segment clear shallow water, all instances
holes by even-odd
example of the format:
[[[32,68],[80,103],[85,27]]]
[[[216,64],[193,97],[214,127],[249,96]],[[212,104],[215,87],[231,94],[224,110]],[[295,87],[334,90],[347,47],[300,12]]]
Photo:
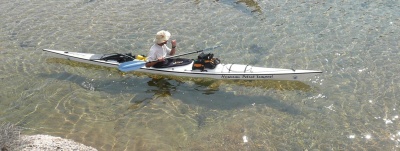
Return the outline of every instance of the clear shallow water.
[[[3,62],[0,66],[0,120],[17,124],[26,128],[25,134],[47,134],[69,138],[101,150],[302,150],[309,149],[332,150],[397,150],[400,137],[398,103],[399,81],[398,68],[400,18],[398,1],[332,1],[322,2],[312,1],[290,2],[248,1],[167,1],[76,1],[67,2],[53,1],[26,1],[0,2],[0,33],[0,57]],[[137,73],[122,74],[115,69],[99,67],[51,58],[40,51],[45,48],[95,53],[130,52],[145,54],[151,45],[154,33],[162,29],[169,30],[178,42],[180,52],[187,52],[222,44],[221,48],[214,52],[223,62],[247,64],[270,67],[323,70],[324,74],[303,82],[269,81],[225,81],[156,76]]]

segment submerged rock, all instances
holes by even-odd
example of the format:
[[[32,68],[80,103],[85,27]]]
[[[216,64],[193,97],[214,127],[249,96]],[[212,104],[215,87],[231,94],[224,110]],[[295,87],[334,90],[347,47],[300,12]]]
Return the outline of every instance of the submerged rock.
[[[67,151],[72,150],[93,151],[98,151],[95,148],[78,143],[68,139],[64,139],[60,137],[56,137],[47,135],[31,135],[33,136],[22,135],[21,138],[24,143],[22,144],[21,145],[21,151],[32,151],[53,150],[53,151],[60,150]]]

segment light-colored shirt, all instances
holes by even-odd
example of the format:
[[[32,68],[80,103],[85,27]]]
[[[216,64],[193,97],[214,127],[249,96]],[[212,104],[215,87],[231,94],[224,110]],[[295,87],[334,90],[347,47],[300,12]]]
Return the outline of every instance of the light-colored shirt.
[[[156,44],[154,44],[150,49],[150,51],[147,58],[148,61],[155,61],[159,58],[165,57],[170,54],[171,50],[171,49],[166,46],[165,44],[161,46],[160,46]]]

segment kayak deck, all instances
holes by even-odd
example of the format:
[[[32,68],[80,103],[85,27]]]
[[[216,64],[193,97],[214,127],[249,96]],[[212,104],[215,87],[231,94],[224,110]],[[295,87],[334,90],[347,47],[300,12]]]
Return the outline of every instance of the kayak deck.
[[[273,68],[255,67],[250,65],[234,64],[219,64],[213,69],[205,69],[204,71],[198,70],[192,70],[193,62],[187,65],[164,68],[155,68],[151,67],[149,68],[143,67],[135,71],[155,74],[170,75],[178,76],[195,77],[203,78],[226,79],[256,80],[306,80],[318,74],[322,73],[321,71],[311,70],[300,70],[277,68]],[[107,60],[101,59],[108,55],[87,53],[71,52],[55,50],[45,49],[43,51],[47,52],[51,55],[55,57],[86,63],[103,66],[117,68],[121,62],[114,60]]]

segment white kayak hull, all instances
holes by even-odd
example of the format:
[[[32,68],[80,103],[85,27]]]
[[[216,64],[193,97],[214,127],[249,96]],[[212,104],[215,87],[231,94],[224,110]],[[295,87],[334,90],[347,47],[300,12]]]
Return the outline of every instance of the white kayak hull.
[[[178,76],[193,77],[202,78],[225,79],[253,80],[292,80],[301,81],[308,80],[318,74],[322,73],[321,71],[311,70],[299,70],[276,68],[270,68],[256,67],[248,65],[234,64],[219,64],[213,69],[206,69],[206,71],[196,70],[192,70],[193,61],[191,64],[181,66],[165,68],[152,68],[154,67],[146,68],[145,66],[135,71],[156,74]],[[45,49],[42,51],[48,52],[52,56],[65,59],[91,64],[109,67],[118,68],[120,63],[116,61],[112,60],[105,61],[100,59],[103,55],[101,54],[96,54],[73,52],[62,51],[56,50]]]

